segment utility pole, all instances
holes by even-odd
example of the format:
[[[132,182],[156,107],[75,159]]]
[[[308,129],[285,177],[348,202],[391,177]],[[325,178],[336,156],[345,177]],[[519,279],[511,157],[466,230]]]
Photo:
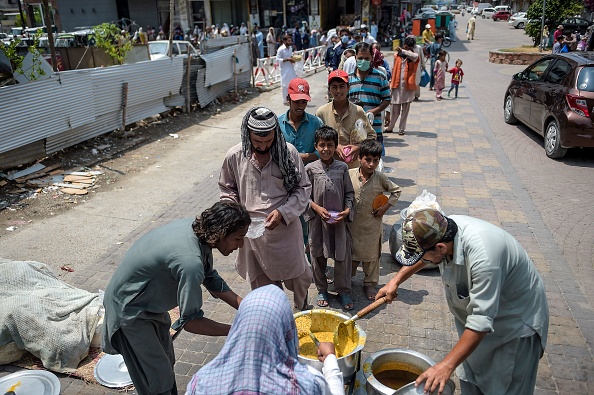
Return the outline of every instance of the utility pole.
[[[539,44],[539,52],[542,52],[543,48],[542,42],[543,38],[543,34],[545,21],[545,14],[546,0],[543,0],[543,8],[542,12],[541,25],[540,34],[539,38],[541,42]]]
[[[169,20],[170,18],[169,37],[169,46],[168,55],[171,59],[172,55],[173,37],[174,17],[174,0],[170,0],[170,15]]]
[[[24,29],[26,25],[26,21],[24,17],[23,10],[21,2],[21,0],[17,0],[19,10],[19,14],[21,19],[21,27]]]
[[[54,72],[58,71],[57,63],[56,54],[54,43],[52,24],[51,22],[49,5],[47,0],[43,0],[43,7],[44,21],[47,31],[49,47],[50,47],[50,53],[53,70]]]

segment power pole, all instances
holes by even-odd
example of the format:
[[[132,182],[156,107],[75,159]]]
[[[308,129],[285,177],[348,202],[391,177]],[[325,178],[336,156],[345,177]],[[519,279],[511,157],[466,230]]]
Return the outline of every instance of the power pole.
[[[26,21],[23,13],[23,9],[21,4],[21,0],[17,0],[19,11],[20,16],[21,20],[21,27],[25,28],[26,24]]]
[[[43,0],[43,10],[46,29],[47,29],[48,41],[50,49],[50,53],[53,71],[56,72],[58,71],[57,63],[56,54],[54,43],[53,32],[50,15],[50,11],[49,7],[48,0]]]
[[[171,59],[172,55],[173,38],[174,18],[174,0],[170,0],[170,14],[169,41],[169,46],[168,55]]]

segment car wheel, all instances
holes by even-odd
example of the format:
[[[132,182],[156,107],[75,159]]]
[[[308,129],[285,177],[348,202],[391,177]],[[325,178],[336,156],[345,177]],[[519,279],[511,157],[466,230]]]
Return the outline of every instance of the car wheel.
[[[484,15],[482,15],[482,19],[485,19],[487,17]]]
[[[514,116],[513,107],[513,100],[511,95],[508,95],[505,100],[504,109],[504,121],[508,124],[514,124],[517,122],[517,118]]]
[[[517,24],[516,28],[524,28],[524,24],[525,23],[521,22]]]
[[[491,19],[496,22],[498,20],[495,18]]]
[[[556,159],[562,158],[566,154],[567,150],[566,148],[562,148],[560,144],[560,131],[557,123],[554,119],[553,121],[549,122],[546,128],[544,136],[544,146],[546,154],[549,158]]]

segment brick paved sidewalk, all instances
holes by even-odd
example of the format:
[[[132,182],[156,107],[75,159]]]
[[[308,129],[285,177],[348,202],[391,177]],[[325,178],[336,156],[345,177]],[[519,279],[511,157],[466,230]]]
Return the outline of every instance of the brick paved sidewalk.
[[[385,283],[400,268],[389,255],[388,236],[391,225],[399,219],[399,212],[425,189],[435,194],[447,214],[465,214],[484,219],[504,228],[519,240],[535,262],[546,284],[551,316],[548,350],[540,362],[536,394],[594,394],[594,362],[586,341],[592,341],[592,309],[577,286],[564,258],[554,244],[554,240],[473,98],[468,88],[462,86],[457,100],[435,101],[433,93],[423,89],[421,101],[412,104],[405,137],[392,134],[385,135],[386,154],[385,161],[391,178],[404,189],[396,207],[384,218],[385,230],[380,283]],[[399,300],[359,321],[368,336],[363,355],[363,360],[371,353],[385,348],[398,347],[411,348],[440,361],[458,339],[446,304],[438,270],[424,270],[405,283],[399,293]],[[151,229],[178,218],[196,215],[218,199],[217,174],[212,175],[177,200],[168,210],[153,218],[124,239],[123,243],[107,251],[88,272],[73,273],[70,281],[73,285],[93,292],[104,288],[124,252],[139,237]],[[218,353],[226,339],[193,335],[183,332],[175,342],[177,361],[175,368],[179,388],[182,393],[191,376]],[[234,271],[234,255],[223,257],[215,251],[215,267],[237,293],[245,296],[250,288]],[[62,394],[70,395],[119,393],[95,384],[86,384],[77,379],[61,376]],[[224,322],[231,322],[234,315],[233,309],[205,294],[205,316]],[[363,277],[361,271],[354,280],[353,291],[355,311],[368,304],[361,289]],[[322,104],[324,74],[309,77],[312,90],[316,95],[315,107]],[[0,367],[0,376],[15,371],[14,367]],[[331,309],[340,310],[338,300],[331,300]],[[310,301],[314,300],[316,293],[313,284],[310,290]],[[268,92],[274,102],[278,91]]]

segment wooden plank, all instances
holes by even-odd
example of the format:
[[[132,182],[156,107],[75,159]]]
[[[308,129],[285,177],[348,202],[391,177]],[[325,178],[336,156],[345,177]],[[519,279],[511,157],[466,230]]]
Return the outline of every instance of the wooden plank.
[[[85,189],[66,188],[61,188],[60,190],[61,192],[73,195],[84,195],[88,193],[89,192]]]

